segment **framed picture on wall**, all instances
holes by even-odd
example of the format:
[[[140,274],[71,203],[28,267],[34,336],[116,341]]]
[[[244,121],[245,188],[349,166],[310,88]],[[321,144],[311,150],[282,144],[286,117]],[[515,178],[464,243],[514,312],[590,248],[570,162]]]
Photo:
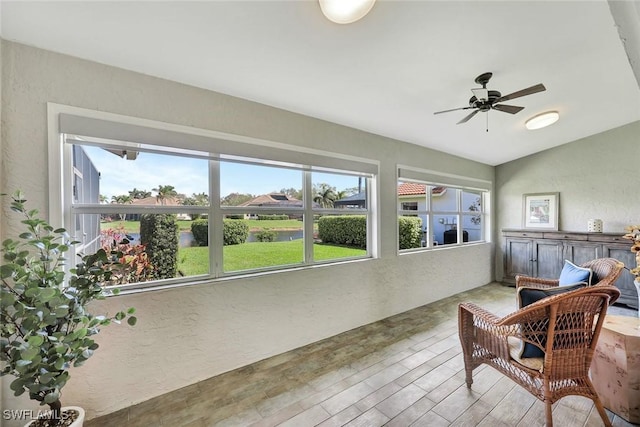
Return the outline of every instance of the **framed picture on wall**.
[[[558,230],[559,206],[559,192],[552,192],[548,193],[532,193],[523,195],[523,228],[530,229]]]

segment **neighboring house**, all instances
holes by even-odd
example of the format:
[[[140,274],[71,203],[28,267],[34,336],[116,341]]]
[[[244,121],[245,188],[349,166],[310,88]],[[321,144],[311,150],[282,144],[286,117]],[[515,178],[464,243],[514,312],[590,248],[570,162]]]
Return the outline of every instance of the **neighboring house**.
[[[303,208],[303,201],[297,199],[282,193],[271,193],[269,194],[261,195],[254,198],[239,205],[241,207],[285,207],[287,208],[296,207]],[[244,215],[246,219],[250,219],[257,218],[257,214],[250,213]]]
[[[271,193],[269,194],[261,195],[239,205],[241,207],[261,206],[288,207],[303,207],[303,203],[302,201],[282,193]]]
[[[366,192],[363,191],[352,195],[342,199],[336,200],[334,203],[334,207],[345,208],[366,208]]]
[[[182,206],[183,202],[181,198],[174,196],[167,197],[163,199],[160,199],[155,196],[151,196],[146,198],[138,199],[133,199],[132,204],[135,205],[153,205],[176,206]],[[189,220],[192,218],[187,214],[182,213],[177,215],[177,219],[182,220]],[[139,220],[140,214],[127,214],[126,219],[129,220]]]
[[[138,199],[133,199],[132,204],[135,205],[155,205],[178,206],[182,206],[183,204],[181,198],[173,196],[167,197],[163,199],[160,199],[155,196],[151,196],[146,198]]]

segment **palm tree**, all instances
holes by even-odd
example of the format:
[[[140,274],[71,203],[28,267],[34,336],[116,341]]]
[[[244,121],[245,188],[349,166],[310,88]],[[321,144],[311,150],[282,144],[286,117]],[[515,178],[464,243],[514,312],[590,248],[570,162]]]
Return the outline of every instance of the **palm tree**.
[[[112,203],[123,204],[129,204],[133,203],[133,198],[129,195],[120,195],[116,196],[112,196],[111,201],[112,199]],[[120,220],[124,221],[126,218],[126,213],[121,213],[119,214]]]
[[[314,185],[314,194],[313,201],[317,203],[324,208],[332,208],[337,197],[336,195],[335,188],[325,183],[322,183],[317,186]]]
[[[111,200],[116,203],[119,204],[129,204],[133,202],[133,198],[129,195],[119,195],[117,196],[112,196]]]
[[[209,205],[209,196],[205,193],[193,193],[192,196],[194,200],[194,204],[198,206],[205,206]]]
[[[143,199],[151,196],[152,193],[150,191],[142,190],[138,190],[138,189],[134,187],[134,189],[129,191],[129,194],[132,198],[137,199]]]
[[[168,198],[176,196],[178,194],[174,187],[170,185],[160,185],[156,188],[151,189],[157,192],[156,199],[161,203],[159,204],[165,205]]]

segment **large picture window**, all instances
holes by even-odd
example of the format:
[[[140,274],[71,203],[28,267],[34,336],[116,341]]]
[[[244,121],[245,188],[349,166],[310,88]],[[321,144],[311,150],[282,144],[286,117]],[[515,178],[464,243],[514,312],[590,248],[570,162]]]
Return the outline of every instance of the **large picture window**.
[[[486,208],[490,194],[488,190],[467,188],[462,186],[444,185],[434,182],[422,181],[414,179],[421,174],[412,170],[407,171],[400,169],[397,191],[398,215],[398,247],[401,251],[466,244],[485,241],[488,234],[488,212]],[[403,179],[403,173],[408,177],[413,179]]]
[[[132,289],[171,285],[228,276],[371,257],[371,236],[370,191],[375,179],[376,165],[336,158],[335,167],[331,168],[332,159],[325,154],[293,153],[289,150],[255,148],[249,151],[266,157],[239,155],[238,150],[228,153],[212,150],[229,146],[212,138],[204,151],[201,136],[168,134],[139,127],[74,116],[60,119],[61,163],[63,220],[66,227],[80,243],[76,247],[78,254],[89,254],[104,250],[109,260],[104,266],[112,271],[111,280],[105,286],[116,285],[124,289]],[[282,160],[273,159],[280,152]],[[112,139],[115,131],[120,139]]]

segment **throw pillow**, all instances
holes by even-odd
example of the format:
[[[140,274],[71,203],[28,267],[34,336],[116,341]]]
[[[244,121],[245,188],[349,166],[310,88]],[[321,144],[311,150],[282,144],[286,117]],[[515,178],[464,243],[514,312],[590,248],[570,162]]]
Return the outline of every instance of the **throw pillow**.
[[[588,268],[579,267],[567,260],[565,260],[560,276],[559,281],[559,286],[563,286],[573,284],[580,282],[585,282],[590,285],[592,284],[592,270]]]
[[[517,296],[519,308],[525,307],[547,297],[583,288],[587,286],[587,281],[570,284],[569,285],[543,289],[523,287],[519,288],[517,292]],[[523,341],[524,345],[521,347],[520,358],[529,358],[544,357],[544,351],[533,344]],[[526,325],[522,325],[523,330],[528,330],[531,328]],[[541,344],[545,344],[546,339],[541,339]],[[539,331],[544,333],[546,337],[546,331]]]

